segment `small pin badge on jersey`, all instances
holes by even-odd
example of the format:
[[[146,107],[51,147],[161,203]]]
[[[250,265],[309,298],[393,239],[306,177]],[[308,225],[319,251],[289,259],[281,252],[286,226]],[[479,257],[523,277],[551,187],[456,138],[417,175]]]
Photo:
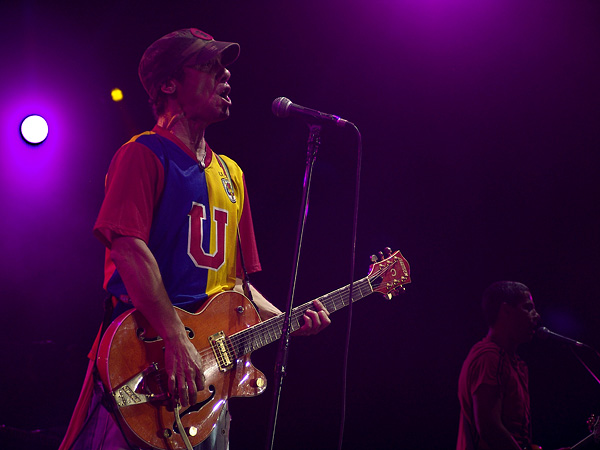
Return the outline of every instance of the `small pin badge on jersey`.
[[[236,203],[236,198],[235,193],[233,189],[233,187],[230,181],[226,178],[222,178],[221,180],[223,184],[224,189],[227,195],[232,203]]]

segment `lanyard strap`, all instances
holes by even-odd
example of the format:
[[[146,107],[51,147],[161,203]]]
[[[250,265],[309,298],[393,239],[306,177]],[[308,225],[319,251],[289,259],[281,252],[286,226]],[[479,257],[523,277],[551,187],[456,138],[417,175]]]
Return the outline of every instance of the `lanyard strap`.
[[[236,223],[237,231],[237,238],[241,264],[243,274],[242,283],[244,293],[248,299],[252,302],[256,309],[258,310],[257,306],[254,302],[252,296],[249,285],[249,276],[245,265],[242,248],[240,235],[238,223]],[[227,164],[225,162],[217,153],[213,152],[213,155],[215,155],[219,164],[223,169],[227,177],[229,183],[233,190],[234,186]]]

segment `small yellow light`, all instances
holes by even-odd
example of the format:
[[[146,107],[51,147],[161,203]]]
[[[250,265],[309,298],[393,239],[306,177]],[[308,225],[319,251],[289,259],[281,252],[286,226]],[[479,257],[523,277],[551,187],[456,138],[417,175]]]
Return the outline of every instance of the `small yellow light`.
[[[118,102],[123,100],[123,92],[118,88],[114,88],[111,92],[111,97],[113,101]]]

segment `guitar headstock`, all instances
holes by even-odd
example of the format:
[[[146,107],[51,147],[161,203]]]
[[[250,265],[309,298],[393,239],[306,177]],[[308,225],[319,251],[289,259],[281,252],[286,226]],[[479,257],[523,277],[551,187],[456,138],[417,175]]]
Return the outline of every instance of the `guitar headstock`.
[[[371,256],[372,263],[369,272],[368,277],[373,287],[373,292],[378,292],[384,295],[389,299],[397,295],[404,290],[404,285],[411,282],[410,275],[410,267],[408,262],[399,251],[392,252],[390,248],[386,248],[383,252],[378,252],[380,254]]]
[[[592,414],[587,420],[586,422],[588,427],[589,432],[593,435],[593,438],[597,443],[600,439],[600,417],[595,415],[596,414]]]

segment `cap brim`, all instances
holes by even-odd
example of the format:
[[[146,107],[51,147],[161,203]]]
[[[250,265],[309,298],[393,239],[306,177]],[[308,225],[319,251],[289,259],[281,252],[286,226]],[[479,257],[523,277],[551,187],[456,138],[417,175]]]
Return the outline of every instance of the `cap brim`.
[[[231,64],[237,60],[239,56],[240,50],[239,44],[227,42],[215,41],[218,51],[214,56],[221,53],[221,64],[224,66]]]
[[[238,58],[240,50],[239,44],[235,43],[218,41],[210,41],[210,42],[197,49],[195,52],[193,48],[188,49],[191,55],[185,58],[185,64],[201,64],[209,61],[221,54],[221,62],[224,67],[232,63]],[[198,44],[202,44],[199,40]]]

